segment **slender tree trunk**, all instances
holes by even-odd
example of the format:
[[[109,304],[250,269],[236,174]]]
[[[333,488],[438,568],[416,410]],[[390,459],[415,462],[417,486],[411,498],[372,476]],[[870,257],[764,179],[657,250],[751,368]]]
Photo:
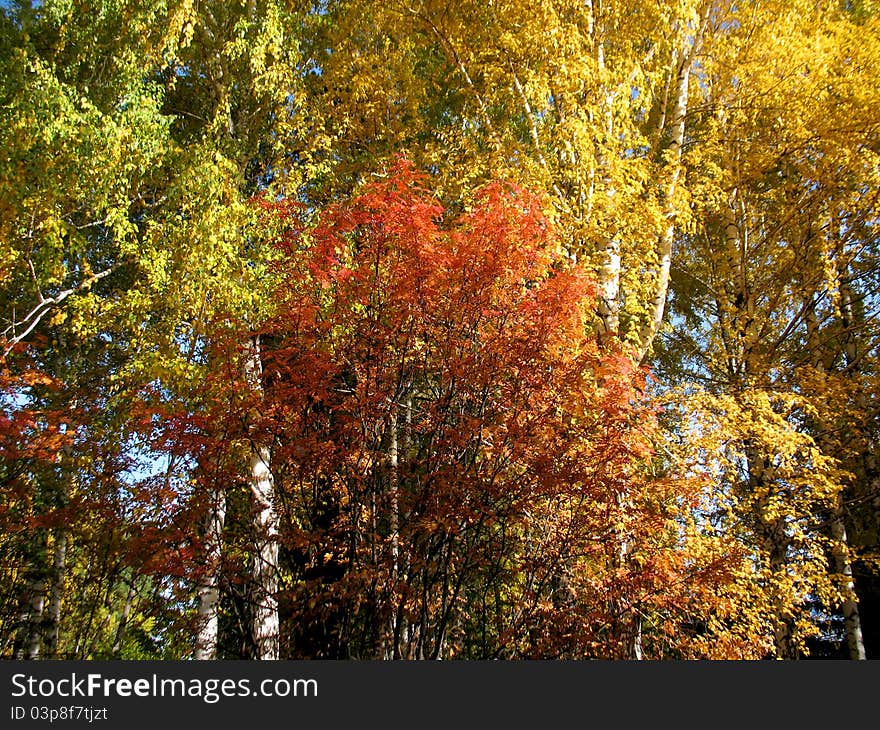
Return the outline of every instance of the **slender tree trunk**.
[[[675,79],[671,89],[674,102],[670,119],[670,136],[667,150],[668,162],[668,175],[664,190],[664,217],[667,225],[658,239],[658,266],[651,305],[651,316],[640,329],[638,348],[639,360],[644,359],[663,322],[670,277],[673,245],[675,234],[677,212],[675,199],[681,171],[682,150],[685,138],[686,118],[689,105],[690,76],[696,56],[700,50],[709,19],[711,3],[705,3],[697,26],[692,33],[683,33],[683,50],[675,58],[682,58],[675,72]]]
[[[620,335],[620,297],[622,265],[620,238],[615,235],[607,238],[604,244],[598,271],[599,296],[597,303],[597,312],[601,325],[598,338],[601,345],[609,343]],[[599,172],[601,191],[605,196],[608,206],[612,207],[616,192],[610,168],[609,153],[614,153],[613,141],[615,136],[614,117],[613,110],[616,94],[613,89],[605,87],[601,96],[601,128],[604,139],[597,142],[596,161]],[[605,44],[599,0],[585,0],[587,33],[591,40],[597,70],[601,79],[606,76]],[[626,609],[624,619],[628,658],[641,658],[641,625],[630,610]],[[555,583],[554,600],[559,606],[573,599],[567,573],[567,566],[562,567]],[[625,536],[622,532],[618,537],[619,543],[619,564],[621,568],[627,564],[629,547]],[[624,512],[628,508],[622,495],[617,503]]]
[[[765,522],[762,514],[763,540],[763,546],[764,552],[768,557],[771,576],[784,576],[787,568],[787,557],[788,543],[784,521],[781,517]],[[773,587],[773,600],[775,612],[774,642],[777,659],[793,659],[797,658],[791,621],[786,616],[791,600],[791,596],[782,594]]]
[[[270,452],[268,447],[254,445],[250,461],[250,485],[256,501],[255,529],[257,533],[252,577],[253,583],[253,601],[252,634],[258,658],[262,660],[274,660],[280,657],[280,629],[277,597],[278,585],[278,549],[279,519],[275,507],[274,483],[269,467]]]
[[[642,622],[641,617],[636,617],[635,622],[635,626],[633,642],[633,649],[632,658],[636,660],[643,660],[642,641]]]
[[[863,660],[866,656],[854,580],[845,519],[845,490],[842,485],[836,496],[830,523],[830,530],[832,541],[832,567],[836,575],[842,578],[841,592],[842,596],[841,609],[844,620],[844,628],[850,659]],[[828,368],[823,357],[822,346],[812,293],[805,290],[803,296],[808,349],[813,367],[824,373]],[[850,319],[852,298],[845,271],[840,270],[841,286],[840,319],[846,331]],[[819,441],[824,453],[832,454],[840,448],[835,443],[829,443],[827,424],[819,422]],[[855,340],[847,335],[844,348],[845,361],[850,365],[856,363]],[[832,235],[836,235],[834,217],[832,216]]]
[[[280,658],[280,623],[277,598],[279,567],[279,547],[278,542],[280,522],[277,511],[274,482],[270,467],[271,463],[270,447],[257,436],[251,443],[248,478],[254,505],[254,521],[255,541],[251,580],[252,619],[251,626],[252,638],[257,658],[263,660],[275,660]],[[262,395],[262,367],[259,336],[251,338],[248,355],[244,367],[245,378],[254,393]]]
[[[412,442],[413,397],[411,390],[406,396],[402,435],[396,450],[396,475],[392,490],[392,525],[392,544],[394,564],[394,582],[393,633],[395,650],[394,659],[412,658],[412,637],[406,610],[407,598],[398,594],[398,587],[402,581],[405,581],[410,569],[409,555],[405,544],[400,541],[401,513],[401,477],[400,462],[407,459]]]
[[[205,555],[205,571],[199,582],[197,594],[197,614],[198,622],[194,653],[194,660],[216,660],[219,640],[219,621],[220,583],[222,559],[222,541],[226,512],[226,496],[222,489],[216,488],[210,493],[208,512],[206,516]]]
[[[135,594],[135,578],[133,577],[126,593],[126,599],[117,625],[112,652],[113,657],[119,659],[121,653],[122,645],[130,615]]]
[[[865,660],[866,656],[858,606],[858,599],[856,595],[851,562],[849,555],[846,529],[844,519],[844,504],[842,491],[837,493],[834,514],[831,523],[831,534],[834,541],[832,552],[835,572],[844,579],[841,588],[843,598],[841,609],[843,614],[846,639],[850,658],[856,660]]]
[[[399,559],[400,555],[399,536],[399,455],[398,430],[398,419],[397,406],[394,405],[391,420],[391,429],[389,451],[389,495],[390,505],[389,524],[391,556],[392,562],[390,580],[391,589],[390,598],[396,597],[399,572]],[[400,659],[400,652],[398,643],[399,631],[398,621],[400,617],[392,605],[389,613],[391,620],[390,630],[391,644],[390,658]],[[388,652],[386,648],[386,657]]]
[[[835,507],[830,527],[834,542],[832,554],[835,572],[843,577],[841,610],[843,614],[846,639],[850,658],[854,660],[865,660],[866,656],[851,562],[845,520],[844,494],[842,489],[836,496]],[[845,333],[845,359],[848,366],[857,370],[858,362],[857,342],[852,331],[856,319],[853,294],[847,271],[840,267],[841,290],[840,310],[842,323]],[[837,236],[837,230],[833,230],[831,234]],[[835,219],[832,217],[832,226],[835,227]],[[866,405],[863,401],[862,408]]]
[[[642,622],[637,608],[630,604],[616,607],[622,613],[624,652],[624,659],[643,660],[642,635]],[[621,571],[625,571],[633,566],[630,558],[631,550],[625,526],[618,531],[617,537],[618,545],[617,566]],[[621,494],[616,498],[624,520],[626,524],[626,515],[631,509],[631,505],[625,494]]]
[[[46,565],[47,537],[44,530],[39,530],[37,535],[32,539],[31,547],[30,562],[25,579],[25,584],[21,597],[21,608],[19,616],[19,631],[14,656],[17,660],[35,660],[40,659],[43,636],[44,613],[46,598],[46,582],[48,570]]]
[[[45,591],[43,581],[35,580],[29,584],[28,590],[30,595],[28,621],[28,638],[26,644],[26,659],[33,660],[39,659],[41,646],[43,614],[45,599]]]
[[[52,555],[51,582],[49,588],[49,597],[47,613],[44,623],[44,653],[47,658],[56,658],[58,649],[61,614],[66,579],[68,550],[70,538],[70,531],[65,527],[59,527],[54,532],[54,541]],[[65,506],[69,503],[70,495],[74,489],[75,472],[71,471],[63,483],[61,496],[62,502]],[[65,460],[73,459],[73,448],[69,445],[65,445],[62,450]],[[78,408],[78,403],[75,398],[70,405],[72,412]],[[76,363],[80,359],[77,354]],[[71,468],[70,464],[65,467]]]
[[[599,340],[603,343],[609,342],[618,336],[620,311],[619,301],[622,264],[620,239],[616,236],[609,236],[605,241],[598,272],[599,297],[597,303],[597,313],[602,326],[599,333]],[[599,172],[601,190],[610,208],[616,193],[610,169],[609,152],[613,153],[614,127],[613,108],[616,94],[613,90],[606,87],[601,95],[602,103],[600,110],[603,139],[597,142],[596,153],[596,162]],[[606,73],[605,52],[605,42],[599,10],[600,3],[593,0],[586,0],[587,22],[587,32],[592,42],[594,59],[599,76],[604,78]]]
[[[59,637],[61,611],[66,577],[66,564],[69,536],[69,531],[65,528],[60,528],[56,532],[53,550],[52,580],[50,587],[48,608],[46,617],[44,634],[45,656],[49,658],[55,658],[57,654]]]
[[[42,579],[34,577],[27,581],[23,599],[23,609],[20,616],[21,630],[14,657],[18,660],[36,660],[40,658],[43,613],[45,593]]]

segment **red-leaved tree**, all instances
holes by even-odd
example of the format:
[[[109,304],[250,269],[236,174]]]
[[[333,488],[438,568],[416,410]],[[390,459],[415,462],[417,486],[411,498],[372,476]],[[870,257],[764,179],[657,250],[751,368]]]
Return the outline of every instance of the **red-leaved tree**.
[[[281,249],[275,312],[257,332],[243,328],[215,351],[214,412],[215,438],[244,453],[256,444],[270,452],[280,549],[276,571],[283,657],[608,657],[688,655],[686,627],[702,580],[720,575],[720,567],[688,558],[680,518],[697,488],[686,481],[651,476],[656,417],[641,395],[644,375],[624,353],[598,344],[590,317],[595,286],[587,273],[564,258],[537,197],[508,183],[485,186],[470,210],[456,218],[422,187],[426,182],[403,160],[351,200],[324,209],[318,225],[302,231],[289,203],[263,203]],[[225,564],[230,571],[255,537],[227,520]],[[245,376],[256,336],[261,344],[261,381],[256,389]],[[205,468],[215,486],[217,471]]]

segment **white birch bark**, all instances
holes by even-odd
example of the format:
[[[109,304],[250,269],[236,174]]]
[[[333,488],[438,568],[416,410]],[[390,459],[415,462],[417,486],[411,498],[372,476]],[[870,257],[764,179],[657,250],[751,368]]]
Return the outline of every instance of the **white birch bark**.
[[[278,585],[278,547],[279,519],[275,507],[274,482],[269,468],[270,450],[266,445],[254,445],[250,461],[250,485],[255,501],[255,520],[256,542],[252,577],[253,585],[252,598],[253,602],[252,627],[253,640],[258,660],[278,660],[280,653],[280,629],[277,597]]]
[[[211,492],[208,512],[206,516],[205,554],[205,571],[200,580],[197,591],[197,628],[194,653],[194,660],[212,660],[217,658],[219,635],[220,573],[222,558],[222,537],[226,512],[226,501],[224,492],[220,489],[216,489]]]
[[[840,608],[844,621],[844,631],[849,655],[852,660],[866,660],[866,654],[855,586],[845,520],[845,504],[843,487],[837,493],[829,527],[832,539],[831,557],[832,568],[841,581],[840,589],[842,598]],[[822,343],[812,294],[804,291],[804,307],[808,349],[813,367],[822,372],[829,370],[822,356]],[[838,277],[841,283],[838,315],[845,331],[852,326],[854,317],[852,292],[850,288],[845,266],[838,265]],[[857,364],[856,342],[853,337],[847,335],[844,347],[844,357],[848,367]],[[822,432],[820,442],[823,452],[834,453],[838,448],[828,441],[825,423],[819,425]],[[837,236],[836,216],[832,215],[830,227],[833,236]],[[841,246],[838,240],[835,255],[842,256]],[[860,408],[865,409],[867,404],[861,399]],[[858,478],[864,478],[864,474],[858,474]]]
[[[832,552],[835,573],[842,577],[843,581],[841,588],[843,599],[841,605],[844,621],[845,634],[850,658],[854,660],[865,660],[866,656],[852,566],[844,517],[845,513],[844,494],[841,490],[836,496],[835,508],[830,527],[834,542]],[[844,329],[850,329],[855,323],[853,300],[854,299],[846,271],[840,272],[841,286],[841,296],[840,307]],[[858,362],[855,337],[848,335],[845,350],[845,356],[848,366],[855,366]],[[866,409],[863,391],[860,395],[862,409]]]
[[[23,596],[22,609],[19,620],[20,625],[19,638],[14,656],[15,660],[35,660],[40,658],[43,614],[45,599],[45,589],[41,577],[35,575],[27,581]]]
[[[252,573],[251,599],[252,603],[251,629],[256,658],[263,660],[277,660],[280,655],[280,623],[277,598],[278,584],[278,541],[280,520],[277,512],[274,482],[270,467],[271,463],[270,447],[258,438],[251,442],[248,477],[254,505],[254,524],[255,540]],[[248,354],[244,366],[245,379],[254,393],[262,395],[262,367],[259,336],[251,338]]]
[[[392,597],[396,597],[396,590],[399,573],[399,555],[400,551],[399,540],[399,448],[397,428],[398,413],[394,404],[391,419],[391,429],[389,451],[389,484],[390,510],[389,521],[391,556],[392,560],[391,573]],[[396,610],[391,610],[391,652],[386,651],[386,657],[394,659],[399,658],[399,630],[398,621],[400,617]]]
[[[30,660],[35,660],[40,658],[40,651],[41,647],[43,614],[45,599],[45,592],[41,581],[38,583],[32,583],[29,588],[31,596],[30,603],[28,640],[26,647],[26,658]]]
[[[600,342],[606,342],[619,335],[619,307],[621,264],[621,249],[620,240],[615,236],[608,236],[604,244],[597,273],[599,292],[597,311],[602,327],[599,336]],[[601,125],[604,141],[597,144],[596,153],[596,161],[600,176],[602,192],[610,204],[616,193],[609,167],[608,155],[602,144],[610,145],[614,135],[613,107],[616,95],[614,90],[606,88],[602,96]],[[598,3],[588,0],[585,4],[587,15],[587,32],[591,40],[597,69],[600,77],[605,78],[606,72],[604,40],[597,18]]]
[[[690,77],[695,59],[700,50],[709,19],[710,4],[706,3],[702,11],[698,26],[690,39],[684,34],[683,48],[672,89],[674,102],[670,120],[671,131],[667,153],[668,176],[664,189],[664,215],[666,225],[658,240],[658,257],[659,261],[651,306],[651,315],[644,325],[640,328],[638,350],[639,359],[644,359],[663,322],[670,276],[677,213],[675,200],[681,171],[682,148],[684,143],[690,92]]]
[[[843,596],[841,607],[844,620],[844,627],[848,650],[850,658],[854,660],[865,660],[866,656],[856,593],[848,547],[848,541],[844,519],[844,509],[843,494],[839,492],[836,498],[835,511],[830,525],[832,538],[834,539],[832,553],[835,572],[844,579],[840,590]]]

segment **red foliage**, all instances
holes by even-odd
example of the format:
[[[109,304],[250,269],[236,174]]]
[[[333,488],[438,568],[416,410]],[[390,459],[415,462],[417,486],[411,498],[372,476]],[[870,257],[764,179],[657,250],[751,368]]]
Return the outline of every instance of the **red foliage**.
[[[583,270],[566,263],[536,195],[502,182],[484,187],[471,210],[455,219],[424,188],[425,180],[403,161],[352,200],[325,209],[316,228],[281,235],[276,314],[262,328],[263,383],[256,391],[241,380],[241,362],[228,359],[223,423],[247,423],[237,437],[270,444],[291,586],[284,599],[292,656],[616,656],[628,652],[630,606],[653,598],[679,568],[667,549],[674,540],[669,484],[645,480],[641,466],[651,457],[652,412],[640,404],[641,372],[622,353],[600,350],[589,324],[594,284]]]
[[[34,469],[45,469],[58,461],[64,447],[73,442],[73,424],[79,415],[46,406],[45,395],[57,392],[60,384],[31,363],[27,353],[18,348],[14,364],[7,359],[0,362],[0,536],[29,529],[32,516],[33,487],[30,477]]]

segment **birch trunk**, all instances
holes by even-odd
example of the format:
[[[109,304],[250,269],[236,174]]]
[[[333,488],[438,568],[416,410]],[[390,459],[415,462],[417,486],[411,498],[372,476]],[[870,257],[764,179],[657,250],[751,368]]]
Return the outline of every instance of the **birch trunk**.
[[[205,558],[205,571],[199,582],[197,594],[197,615],[198,621],[194,653],[194,660],[216,660],[219,637],[220,572],[222,560],[222,537],[226,513],[226,500],[224,492],[220,489],[215,489],[210,496],[209,510],[206,517]]]
[[[682,150],[685,137],[686,119],[689,103],[690,75],[696,57],[700,50],[709,19],[710,4],[706,3],[691,41],[684,33],[683,48],[672,88],[674,102],[670,119],[671,132],[667,152],[668,177],[664,189],[664,217],[667,225],[658,239],[658,257],[659,261],[651,306],[651,316],[639,331],[638,356],[640,360],[644,359],[663,322],[670,277],[672,255],[677,213],[675,200],[681,171]]]
[[[68,529],[60,528],[56,533],[53,553],[52,580],[49,595],[49,603],[46,617],[44,634],[45,656],[49,658],[55,658],[57,654],[60,624],[60,619],[66,576],[66,563],[69,535]]]
[[[391,421],[391,439],[389,449],[389,482],[390,512],[389,519],[391,556],[392,560],[391,575],[392,596],[396,595],[397,583],[399,571],[399,449],[397,427],[398,416],[397,411],[397,406],[394,406]],[[397,611],[391,610],[391,659],[400,659],[400,651],[398,642],[400,632],[398,622],[400,618]]]
[[[29,585],[30,599],[28,621],[28,638],[26,644],[26,659],[33,660],[39,659],[41,646],[43,613],[45,598],[45,591],[42,581],[35,581]]]
[[[835,497],[835,503],[829,527],[832,539],[831,557],[833,570],[842,580],[841,591],[842,599],[840,608],[844,621],[844,630],[850,658],[854,660],[866,659],[857,595],[855,588],[845,517],[845,498],[843,486]],[[804,305],[807,342],[813,367],[824,373],[828,368],[822,355],[822,343],[812,293],[804,292]],[[845,270],[839,269],[838,273],[841,283],[840,319],[845,331],[849,330],[852,318],[852,296]],[[852,337],[846,336],[844,356],[848,367],[857,363],[856,343]],[[820,422],[820,444],[824,453],[834,453],[839,450],[836,444],[829,443],[827,425]],[[834,236],[835,221],[832,215],[831,229]],[[859,404],[863,409],[866,404]]]
[[[270,447],[258,437],[251,442],[248,479],[253,499],[255,540],[251,583],[251,598],[252,602],[251,631],[256,657],[261,660],[277,660],[280,656],[280,624],[277,599],[278,583],[278,540],[280,520],[277,512],[274,482],[270,467],[271,463]],[[254,394],[262,395],[262,367],[259,336],[251,338],[244,368],[245,379]]]
[[[45,597],[44,582],[36,577],[28,580],[25,590],[24,599],[24,604],[20,619],[22,628],[15,656],[16,660],[36,660],[40,658],[43,612]]]
[[[619,335],[620,304],[621,252],[620,240],[615,236],[610,236],[605,242],[598,271],[599,296],[597,303],[597,312],[602,326],[599,335],[600,342],[606,343]],[[596,161],[600,174],[601,188],[610,205],[616,193],[609,167],[608,151],[602,145],[611,145],[614,135],[614,120],[613,109],[616,93],[606,87],[602,95],[601,124],[604,141],[597,144]],[[587,31],[593,46],[593,53],[600,78],[606,78],[606,70],[604,40],[598,16],[598,3],[588,0],[586,4],[587,16]]]
[[[35,660],[40,658],[43,635],[44,612],[46,599],[46,582],[48,571],[46,563],[47,535],[41,529],[33,539],[30,557],[31,561],[26,574],[25,584],[21,597],[18,634],[13,657],[18,660]]]
[[[597,303],[597,312],[601,325],[598,337],[600,344],[606,344],[619,336],[620,322],[621,243],[617,236],[610,236],[605,240],[598,270],[599,297]],[[601,107],[601,129],[605,139],[597,145],[596,158],[601,184],[601,190],[611,208],[616,192],[610,168],[609,149],[615,136],[614,117],[613,111],[616,92],[606,87],[603,91]],[[585,4],[587,14],[587,32],[592,42],[594,59],[600,78],[606,78],[605,46],[601,18],[601,2],[588,0]],[[641,659],[641,624],[631,609],[626,608],[622,619],[626,629],[627,658]],[[624,530],[618,535],[619,555],[619,565],[622,569],[629,561],[629,548]],[[562,595],[570,594],[564,569],[560,574],[557,592]],[[623,513],[629,508],[622,494],[617,502]]]
[[[850,658],[854,660],[865,660],[866,656],[851,561],[845,522],[845,507],[843,490],[836,495],[834,515],[830,526],[834,544],[832,554],[835,572],[843,578],[842,592],[843,596],[841,607],[844,619],[845,634]],[[856,338],[851,334],[853,327],[863,324],[855,321],[854,298],[845,268],[839,274],[841,281],[841,297],[840,306],[842,325],[846,334],[845,359],[848,367],[857,371],[858,357]],[[861,405],[864,410],[866,406],[863,400]]]
[[[274,484],[269,467],[270,452],[268,446],[254,445],[250,461],[250,484],[256,503],[255,525],[256,539],[254,562],[252,577],[253,585],[253,597],[252,633],[257,658],[263,660],[277,660],[280,655],[280,629],[277,597],[278,585],[278,545],[279,521],[275,506]]]
[[[854,660],[865,660],[866,656],[861,626],[857,595],[856,595],[851,562],[849,555],[847,534],[844,519],[844,506],[843,495],[840,491],[836,498],[835,511],[830,525],[832,537],[834,540],[832,552],[835,573],[843,577],[843,584],[841,590],[843,597],[841,608],[843,615],[846,640],[850,658]]]

